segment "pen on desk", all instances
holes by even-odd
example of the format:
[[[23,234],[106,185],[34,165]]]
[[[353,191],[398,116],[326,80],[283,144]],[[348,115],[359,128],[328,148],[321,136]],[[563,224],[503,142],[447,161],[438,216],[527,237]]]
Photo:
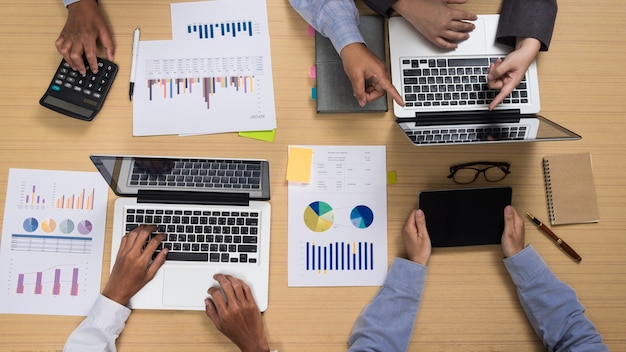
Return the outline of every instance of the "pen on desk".
[[[139,28],[135,28],[133,35],[132,53],[131,66],[130,80],[129,93],[129,98],[132,102],[136,71],[136,64],[139,46],[140,30]]]
[[[527,216],[546,234],[554,240],[557,246],[569,255],[574,261],[579,262],[583,259],[564,241],[553,232],[545,225],[539,220],[533,216],[530,212],[526,212]]]

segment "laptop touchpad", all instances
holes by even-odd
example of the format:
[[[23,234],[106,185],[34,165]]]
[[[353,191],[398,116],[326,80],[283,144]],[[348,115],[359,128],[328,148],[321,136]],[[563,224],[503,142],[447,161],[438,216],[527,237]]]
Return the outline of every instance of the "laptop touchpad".
[[[210,287],[215,285],[215,281],[213,277],[215,270],[207,268],[173,267],[165,267],[164,272],[163,299],[163,305],[168,306],[182,306],[200,308],[204,308],[204,299],[209,297],[207,291]]]

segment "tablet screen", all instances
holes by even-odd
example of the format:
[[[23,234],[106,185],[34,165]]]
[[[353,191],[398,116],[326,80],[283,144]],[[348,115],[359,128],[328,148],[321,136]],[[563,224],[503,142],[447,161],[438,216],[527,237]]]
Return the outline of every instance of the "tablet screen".
[[[431,190],[419,192],[419,208],[424,211],[428,231],[433,247],[445,247],[496,244],[500,244],[504,225],[504,207],[511,204],[512,191],[511,187],[499,187],[497,188],[482,188],[443,190]]]

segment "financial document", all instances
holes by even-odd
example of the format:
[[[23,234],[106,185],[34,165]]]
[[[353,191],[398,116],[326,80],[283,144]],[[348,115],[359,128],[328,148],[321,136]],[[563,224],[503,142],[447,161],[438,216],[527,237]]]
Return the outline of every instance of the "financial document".
[[[10,169],[7,190],[0,251],[0,313],[59,315],[86,315],[100,293],[100,288],[107,208],[108,186],[98,172],[50,171],[46,170]]]
[[[276,119],[272,68],[266,2],[254,0],[217,0],[204,2],[176,3],[171,5],[173,40],[141,41],[139,45],[137,64],[137,74],[133,99],[133,136],[176,134],[184,135],[267,130],[276,129]]]
[[[312,151],[310,178],[308,183],[290,181],[288,187],[288,286],[376,286],[382,284],[387,272],[386,148],[382,146],[297,146],[298,150],[309,147]],[[298,164],[290,159],[289,163]]]

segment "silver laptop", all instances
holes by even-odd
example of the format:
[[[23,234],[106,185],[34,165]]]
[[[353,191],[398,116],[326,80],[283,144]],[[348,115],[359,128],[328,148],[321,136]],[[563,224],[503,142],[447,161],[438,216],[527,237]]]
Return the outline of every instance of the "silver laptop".
[[[490,63],[504,58],[511,51],[511,47],[495,42],[499,15],[480,15],[474,23],[476,27],[470,34],[470,39],[460,43],[456,50],[448,50],[439,48],[424,37],[402,17],[389,18],[389,38],[391,71],[393,84],[403,96],[406,105],[403,107],[394,102],[394,113],[401,128],[415,145],[514,142],[542,139],[580,139],[580,136],[538,115],[540,103],[536,62],[532,63],[522,81],[507,98],[492,111],[488,110],[489,104],[499,92],[488,88],[487,77]]]
[[[270,230],[270,200],[269,164],[266,160],[176,157],[97,155],[89,156],[116,195],[111,254],[111,265],[115,262],[122,236],[141,224],[152,224],[157,226],[157,233],[163,233],[167,236],[157,251],[164,247],[169,248],[166,262],[151,281],[130,300],[129,307],[135,309],[205,310],[204,300],[210,287],[218,285],[212,278],[215,273],[231,274],[245,281],[251,288],[260,311],[265,311],[268,305]]]

